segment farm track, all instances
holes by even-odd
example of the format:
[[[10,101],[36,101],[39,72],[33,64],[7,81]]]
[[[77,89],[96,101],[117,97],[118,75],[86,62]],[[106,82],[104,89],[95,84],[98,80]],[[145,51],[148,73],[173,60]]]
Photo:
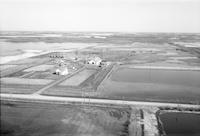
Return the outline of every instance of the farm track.
[[[53,96],[49,96],[39,95],[38,93],[30,94],[32,95],[16,94],[5,94],[1,93],[0,96],[1,100],[16,101],[33,102],[48,103],[63,104],[76,103],[95,104],[103,104],[118,105],[137,106],[146,106],[161,107],[165,107],[178,108],[176,107],[183,108],[189,108],[200,109],[200,105],[187,104],[171,103],[152,102],[135,101],[117,100],[106,99],[86,98],[65,97]]]
[[[106,77],[108,74],[109,76],[109,72],[111,72],[113,67],[115,64],[116,63],[112,63],[109,67],[108,65],[108,68],[104,68],[100,73],[99,72],[97,76],[96,74],[96,78],[94,80],[94,88],[96,91],[98,87]]]

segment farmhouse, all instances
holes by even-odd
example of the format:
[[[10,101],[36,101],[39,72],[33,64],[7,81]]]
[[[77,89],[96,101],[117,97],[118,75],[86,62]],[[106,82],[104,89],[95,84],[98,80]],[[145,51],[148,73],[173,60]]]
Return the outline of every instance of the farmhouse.
[[[93,65],[100,66],[102,61],[102,59],[96,56],[94,57],[92,57],[88,59],[87,64],[92,64]]]

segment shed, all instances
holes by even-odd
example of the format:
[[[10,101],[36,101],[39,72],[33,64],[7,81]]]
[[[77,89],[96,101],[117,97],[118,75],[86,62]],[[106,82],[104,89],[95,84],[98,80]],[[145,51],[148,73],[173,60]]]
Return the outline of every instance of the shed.
[[[54,73],[58,75],[68,75],[69,74],[68,69],[67,67],[60,67],[56,69]]]

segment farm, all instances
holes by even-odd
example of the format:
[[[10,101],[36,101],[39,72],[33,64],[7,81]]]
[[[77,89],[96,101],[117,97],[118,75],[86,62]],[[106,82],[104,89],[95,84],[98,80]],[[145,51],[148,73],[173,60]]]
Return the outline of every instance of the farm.
[[[40,81],[39,79],[52,80],[52,82],[59,82],[52,85],[46,84],[40,85],[39,90],[37,86],[33,92],[36,92],[43,88],[47,88],[40,93],[43,95],[47,95],[85,97],[116,99],[155,101],[182,103],[199,103],[200,95],[198,91],[200,87],[198,82],[200,77],[199,72],[200,69],[198,56],[189,52],[179,51],[180,47],[167,43],[163,44],[135,42],[131,44],[119,45],[110,44],[106,45],[101,43],[97,46],[87,46],[81,49],[77,49],[70,51],[64,51],[60,52],[59,50],[29,58],[11,61],[7,64],[1,65],[2,77],[30,79],[34,79]],[[102,59],[102,67],[94,66],[87,64],[87,59],[98,57]],[[60,72],[67,68],[67,75],[59,75],[56,71]],[[26,86],[25,82],[21,86]],[[3,86],[9,87],[11,84]],[[15,86],[14,80],[12,86]],[[2,82],[2,85],[7,83]]]
[[[59,34],[41,33],[33,33],[31,38],[25,33],[20,36],[15,36],[9,35],[0,38],[0,42],[5,52],[1,56],[0,62],[1,106],[1,133],[4,135],[63,135],[67,134],[72,135],[127,136],[132,135],[136,136],[165,135],[169,136],[180,133],[180,136],[185,128],[190,136],[194,132],[199,134],[199,127],[192,127],[190,122],[187,130],[183,125],[190,119],[193,121],[195,126],[199,123],[200,85],[200,61],[198,52],[199,48],[196,35],[185,35],[185,38],[181,38],[183,34],[129,34],[111,33],[113,34],[102,33],[98,34],[94,33],[76,34],[63,32]],[[173,122],[173,127],[178,127],[178,132],[170,127]],[[7,49],[4,46],[7,42],[9,47],[14,47]],[[178,42],[180,38],[184,42]],[[35,48],[31,47],[36,44]]]

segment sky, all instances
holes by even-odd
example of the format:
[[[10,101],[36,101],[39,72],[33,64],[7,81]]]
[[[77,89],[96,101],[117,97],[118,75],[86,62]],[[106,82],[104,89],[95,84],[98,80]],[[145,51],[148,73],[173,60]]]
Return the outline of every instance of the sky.
[[[78,31],[123,32],[200,32],[200,0],[0,0],[0,30],[31,31]]]

